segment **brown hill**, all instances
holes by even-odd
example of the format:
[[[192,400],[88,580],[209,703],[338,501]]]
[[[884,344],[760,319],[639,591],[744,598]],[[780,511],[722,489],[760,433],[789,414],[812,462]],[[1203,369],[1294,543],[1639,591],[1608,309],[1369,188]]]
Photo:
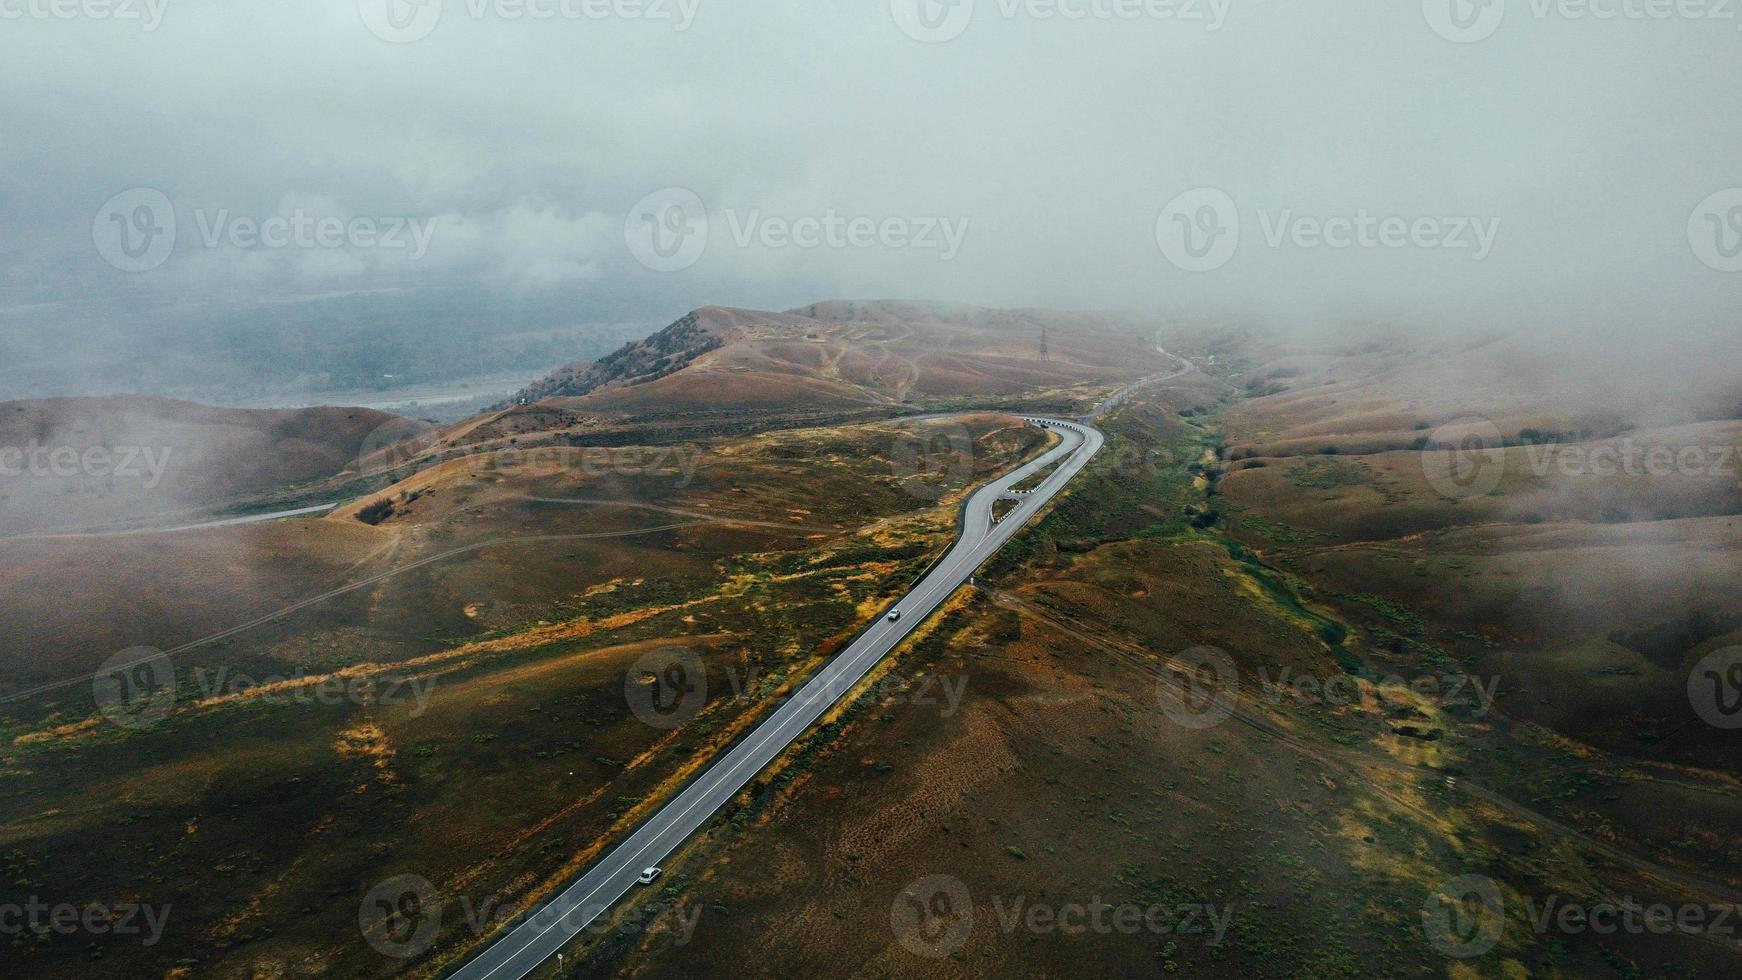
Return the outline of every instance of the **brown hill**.
[[[613,353],[593,362],[576,362],[561,368],[517,393],[514,403],[537,401],[551,397],[577,397],[608,387],[625,387],[650,382],[685,367],[696,358],[723,345],[734,332],[730,311],[711,308],[692,312],[649,338],[628,343]]]
[[[358,408],[317,408],[290,410],[247,410],[210,407],[158,397],[121,396],[38,400],[0,404],[0,533],[85,528],[208,509],[244,496],[333,475],[351,464],[372,434],[398,416]]]
[[[515,401],[586,399],[586,407],[633,410],[638,413],[687,410],[696,406],[799,407],[903,403],[917,398],[1016,393],[1138,375],[1163,362],[1143,325],[1090,316],[890,302],[854,303],[837,300],[783,313],[711,307],[694,311],[663,330],[595,362],[572,364],[526,388]],[[1048,352],[1040,354],[1044,330]]]
[[[1489,419],[1508,440],[1530,430],[1598,440],[1642,430],[1742,419],[1742,385],[1723,371],[1699,370],[1689,365],[1725,363],[1742,353],[1742,344],[1730,339],[1699,351],[1661,349],[1642,339],[1634,344],[1580,345],[1527,335],[1461,337],[1421,340],[1398,333],[1353,346],[1313,345],[1270,347],[1240,381],[1250,397],[1231,413],[1244,440],[1234,445],[1234,457],[1316,454],[1332,446],[1345,453],[1420,448],[1418,441],[1449,422],[1472,417]]]

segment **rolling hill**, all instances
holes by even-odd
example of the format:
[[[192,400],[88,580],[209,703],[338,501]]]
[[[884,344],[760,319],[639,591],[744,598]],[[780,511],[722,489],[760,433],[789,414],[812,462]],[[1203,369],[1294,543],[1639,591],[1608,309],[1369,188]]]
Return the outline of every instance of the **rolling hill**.
[[[1164,363],[1141,325],[1094,317],[887,302],[867,303],[831,302],[782,313],[711,307],[696,310],[645,340],[632,343],[595,362],[572,364],[522,390],[515,401],[555,400],[562,407],[660,414],[706,407],[883,406],[962,395],[1012,395],[1143,373],[1144,368]],[[1048,350],[1042,355],[1043,330]]]
[[[241,497],[329,476],[349,467],[372,434],[397,417],[383,412],[354,408],[259,410],[216,408],[158,397],[127,396],[36,400],[0,404],[0,535],[102,527],[216,508]]]
[[[659,332],[596,361],[570,364],[531,384],[498,411],[457,427],[450,438],[471,444],[555,432],[566,438],[599,438],[623,424],[662,424],[697,436],[735,430],[746,422],[767,426],[776,416],[805,420],[871,418],[973,404],[1084,406],[1112,385],[1159,371],[1171,362],[1156,349],[1152,324],[1092,315],[912,303],[832,301],[782,313],[709,306],[692,312]]]

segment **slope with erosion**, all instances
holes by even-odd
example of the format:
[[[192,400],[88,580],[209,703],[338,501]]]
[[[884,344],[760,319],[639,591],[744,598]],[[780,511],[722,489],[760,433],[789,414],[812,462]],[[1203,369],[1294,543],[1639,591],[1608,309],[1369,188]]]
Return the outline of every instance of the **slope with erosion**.
[[[626,423],[644,432],[659,424],[675,439],[782,424],[832,422],[971,406],[1081,408],[1112,385],[1160,371],[1172,363],[1154,349],[1153,329],[1142,324],[1088,316],[905,304],[836,302],[780,313],[708,307],[691,313],[659,333],[596,362],[569,366],[523,391],[515,404],[453,432],[450,438],[462,443],[500,443],[537,434],[594,442],[612,439]]]

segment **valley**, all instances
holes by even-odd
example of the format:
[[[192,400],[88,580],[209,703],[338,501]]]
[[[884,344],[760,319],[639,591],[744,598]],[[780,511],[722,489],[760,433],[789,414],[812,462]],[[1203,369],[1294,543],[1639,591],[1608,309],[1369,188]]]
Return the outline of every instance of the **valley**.
[[[330,512],[254,524],[6,537],[0,716],[0,843],[17,891],[86,904],[175,896],[160,942],[15,943],[35,976],[101,976],[113,955],[162,976],[353,975],[448,975],[541,907],[790,700],[948,550],[968,491],[1048,450],[1050,436],[1023,417],[1095,415],[1106,445],[996,553],[857,684],[665,858],[658,885],[632,890],[531,975],[694,975],[752,957],[777,974],[826,957],[857,972],[927,975],[1077,971],[1258,976],[1472,973],[1728,975],[1736,957],[1713,918],[1674,933],[1571,930],[1543,909],[1728,905],[1742,889],[1733,735],[1702,720],[1686,682],[1701,660],[1742,640],[1732,541],[1742,506],[1735,478],[1706,467],[1648,466],[1656,447],[1714,464],[1738,432],[1722,391],[1691,391],[1680,407],[1569,395],[1518,402],[1444,378],[1445,358],[1400,340],[1332,351],[1231,332],[903,304],[822,304],[786,315],[704,309],[607,361],[557,372],[517,403],[445,427],[323,409],[336,451],[258,479],[198,469],[175,474],[207,514],[336,499]],[[1503,897],[1495,936],[1445,932],[1430,913],[1471,881]],[[1588,475],[1571,463],[1626,441],[1638,472]],[[1043,318],[1050,357],[1013,368]],[[1462,438],[1485,420],[1501,434],[1491,444]]]

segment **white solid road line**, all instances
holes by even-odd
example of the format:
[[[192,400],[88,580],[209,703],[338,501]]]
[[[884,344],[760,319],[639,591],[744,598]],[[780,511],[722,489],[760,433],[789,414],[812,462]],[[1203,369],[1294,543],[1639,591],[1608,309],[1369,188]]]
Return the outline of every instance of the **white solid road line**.
[[[668,856],[847,693],[1065,486],[1099,451],[1105,439],[1093,426],[1056,419],[1024,419],[1062,433],[1063,441],[1043,455],[972,492],[963,508],[960,538],[925,578],[891,608],[902,609],[902,619],[891,623],[885,609],[849,645],[762,722],[570,886],[449,976],[453,980],[520,980],[552,957],[636,885],[640,872]],[[1012,486],[1056,463],[1059,467],[997,523],[991,520],[992,505]]]

